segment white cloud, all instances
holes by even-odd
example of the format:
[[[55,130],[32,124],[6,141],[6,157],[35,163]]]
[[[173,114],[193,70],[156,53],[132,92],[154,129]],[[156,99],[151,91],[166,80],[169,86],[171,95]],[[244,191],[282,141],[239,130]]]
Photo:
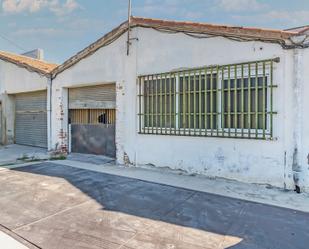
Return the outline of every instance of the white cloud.
[[[274,20],[281,21],[293,24],[298,24],[302,23],[307,24],[309,21],[309,11],[307,10],[287,11],[282,11],[278,10],[280,11],[271,11],[263,15],[263,18],[265,18],[265,20],[272,21]]]
[[[26,11],[31,12],[36,12],[40,10],[43,6],[47,4],[47,1],[45,0],[3,0],[2,7],[4,12],[9,13],[18,13]]]
[[[16,36],[17,37],[34,36],[55,36],[64,34],[64,31],[59,29],[49,28],[30,28],[26,29],[20,29],[13,32],[12,35]]]
[[[52,2],[49,7],[51,11],[57,15],[61,16],[73,12],[73,11],[81,8],[81,4],[80,6],[76,1],[77,0],[65,0],[67,1],[63,4],[61,4],[56,0],[55,0],[51,2]]]
[[[75,1],[77,0],[65,0],[65,2],[57,0],[3,0],[2,3],[2,9],[4,13],[13,14],[25,12],[29,12],[32,13],[37,12],[44,9],[48,9],[52,12],[57,15],[64,15],[70,13],[75,10],[81,8],[81,6]]]
[[[206,4],[199,0],[146,0],[141,4],[137,5],[133,5],[133,14],[138,14],[136,15],[151,17],[160,15],[164,15],[168,17],[169,16],[175,16],[185,18],[195,19],[200,17],[204,15],[204,13],[199,10],[195,11],[190,10],[189,8],[185,8],[185,6],[193,5],[194,4],[202,5]]]
[[[255,15],[235,15],[231,17],[234,19],[244,22],[249,22],[253,20],[258,24],[268,25],[270,22],[272,25],[277,24],[279,24],[275,26],[279,26],[283,28],[286,27],[298,26],[307,25],[309,22],[309,11],[307,10],[285,11],[287,10],[274,10],[263,13],[259,13]]]
[[[16,38],[33,37],[47,38],[62,37],[62,38],[67,37],[71,38],[74,37],[79,37],[86,34],[89,30],[98,32],[102,32],[102,27],[105,26],[105,22],[100,19],[92,19],[84,18],[74,19],[68,16],[63,16],[57,19],[58,26],[57,24],[55,27],[30,27],[20,28],[16,27],[12,30],[11,35]]]
[[[218,7],[223,9],[228,12],[232,12],[249,11],[258,11],[263,9],[267,7],[267,5],[258,1],[259,0],[218,0]]]

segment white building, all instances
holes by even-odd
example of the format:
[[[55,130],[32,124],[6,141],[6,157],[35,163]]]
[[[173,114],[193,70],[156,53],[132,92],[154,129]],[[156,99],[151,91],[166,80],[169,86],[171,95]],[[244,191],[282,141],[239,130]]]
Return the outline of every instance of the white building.
[[[304,191],[309,191],[308,155],[309,151],[309,113],[304,110],[309,101],[305,96],[309,94],[309,71],[305,69],[309,62],[309,53],[306,27],[285,31],[215,25],[198,23],[166,21],[132,17],[130,21],[124,23],[52,71],[51,98],[51,132],[50,149],[66,152],[74,151],[115,156],[119,164],[148,165],[183,170],[190,173],[198,173],[213,177],[223,177],[251,183],[259,183],[291,189],[299,187]]]
[[[20,55],[0,51],[0,144],[8,144],[15,143],[25,145],[43,147],[47,148],[50,140],[50,107],[50,97],[49,86],[51,82],[50,72],[57,65]]]

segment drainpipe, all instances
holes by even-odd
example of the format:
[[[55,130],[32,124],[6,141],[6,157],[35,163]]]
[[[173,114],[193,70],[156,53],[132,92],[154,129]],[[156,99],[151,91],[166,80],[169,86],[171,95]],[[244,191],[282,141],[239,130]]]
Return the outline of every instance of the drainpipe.
[[[48,128],[47,126],[48,132],[48,150],[50,151],[52,148],[52,77],[50,77],[52,76],[48,77],[47,82],[48,89],[47,90],[48,94],[47,109],[47,118]]]
[[[302,103],[303,81],[303,49],[294,49],[293,53],[294,67],[293,93],[293,121],[294,119],[293,128],[293,160],[292,165],[293,177],[296,193],[300,193],[301,189],[301,185],[302,169],[302,159],[301,161],[302,155],[302,135],[303,113]]]

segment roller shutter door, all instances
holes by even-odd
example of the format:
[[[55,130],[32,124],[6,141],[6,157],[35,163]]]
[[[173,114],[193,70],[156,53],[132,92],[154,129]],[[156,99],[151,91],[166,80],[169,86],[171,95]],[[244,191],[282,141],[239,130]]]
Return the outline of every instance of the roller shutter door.
[[[35,92],[19,94],[15,95],[15,99],[16,103],[15,107],[16,109],[15,124],[15,140],[16,144],[27,145],[31,146],[47,148],[47,91],[38,91],[40,92]]]
[[[106,84],[104,85],[100,85],[84,87],[76,88],[69,89],[69,109],[116,109],[116,93],[115,84]]]

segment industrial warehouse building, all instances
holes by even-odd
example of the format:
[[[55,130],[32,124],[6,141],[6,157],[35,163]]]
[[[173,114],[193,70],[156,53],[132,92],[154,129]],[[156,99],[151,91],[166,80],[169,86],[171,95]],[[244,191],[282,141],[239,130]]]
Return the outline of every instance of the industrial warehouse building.
[[[222,177],[252,183],[259,183],[291,189],[298,187],[305,191],[309,191],[309,177],[308,162],[309,144],[308,127],[309,113],[304,110],[308,103],[309,86],[305,83],[309,80],[309,74],[305,69],[309,62],[309,53],[307,37],[308,27],[304,27],[285,31],[215,25],[199,23],[167,21],[132,17],[129,22],[124,23],[50,72],[52,84],[48,86],[51,98],[51,116],[47,126],[50,130],[49,149],[64,152],[75,152],[105,155],[115,157],[118,163],[137,166],[148,165],[182,170],[214,177]]]

